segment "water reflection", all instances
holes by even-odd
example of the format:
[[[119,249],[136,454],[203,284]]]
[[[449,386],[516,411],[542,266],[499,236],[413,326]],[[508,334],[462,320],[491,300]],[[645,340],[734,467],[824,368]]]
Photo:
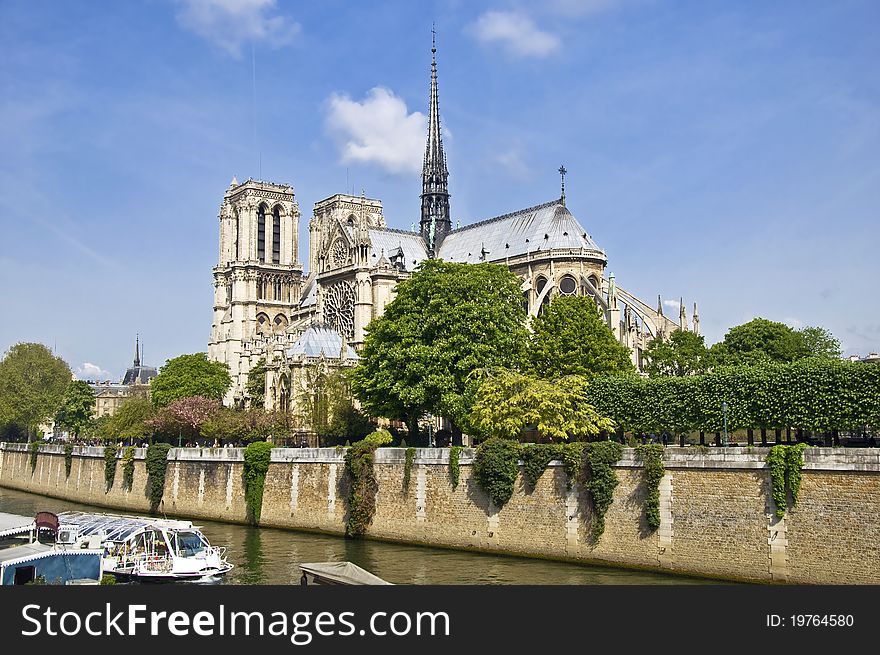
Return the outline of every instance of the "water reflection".
[[[677,576],[487,554],[360,540],[349,540],[329,535],[201,521],[196,521],[212,545],[226,546],[228,560],[236,566],[221,582],[228,584],[297,584],[300,576],[299,563],[348,560],[393,583],[402,584],[691,584],[706,582]],[[0,488],[0,511],[31,516],[41,510],[59,512],[69,510],[108,512],[106,509]]]

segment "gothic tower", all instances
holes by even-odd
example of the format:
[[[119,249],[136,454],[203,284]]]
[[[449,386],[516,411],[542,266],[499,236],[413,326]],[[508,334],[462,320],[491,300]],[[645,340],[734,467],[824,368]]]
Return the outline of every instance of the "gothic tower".
[[[441,135],[439,113],[436,55],[435,43],[432,36],[432,56],[429,119],[426,149],[423,166],[421,204],[420,231],[432,256],[438,251],[444,237],[451,229],[448,186],[448,173]]]
[[[223,402],[230,405],[243,398],[242,380],[250,367],[242,357],[244,343],[284,331],[288,327],[292,314],[299,305],[302,277],[302,265],[298,259],[298,236],[300,212],[291,186],[252,180],[239,184],[234,178],[224,196],[219,213],[219,264],[213,269],[214,283],[214,313],[211,336],[208,346],[208,359],[228,364],[233,385]]]

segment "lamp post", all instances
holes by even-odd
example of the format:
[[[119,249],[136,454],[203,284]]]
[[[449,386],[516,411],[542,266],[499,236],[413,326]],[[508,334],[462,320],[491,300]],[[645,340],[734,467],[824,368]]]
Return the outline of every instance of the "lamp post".
[[[722,401],[723,425],[723,438],[722,445],[726,447],[728,444],[727,418],[727,405],[726,401]]]

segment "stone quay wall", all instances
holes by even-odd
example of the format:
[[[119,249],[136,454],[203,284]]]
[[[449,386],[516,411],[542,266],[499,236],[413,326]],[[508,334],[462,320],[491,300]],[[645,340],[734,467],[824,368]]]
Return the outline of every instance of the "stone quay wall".
[[[651,532],[645,518],[646,485],[643,465],[629,448],[615,467],[619,482],[606,517],[606,530],[597,543],[590,542],[589,527],[592,512],[586,492],[577,484],[568,491],[562,464],[553,461],[532,490],[518,477],[512,499],[498,511],[472,477],[473,450],[464,449],[460,456],[460,483],[452,489],[448,449],[417,449],[408,488],[403,489],[405,449],[377,450],[375,468],[379,486],[375,516],[366,536],[372,538],[450,548],[512,554],[744,581],[832,584],[880,583],[880,521],[875,506],[880,494],[880,449],[808,448],[798,504],[781,519],[776,518],[765,448],[667,448],[664,456],[665,474],[660,485],[661,527]],[[276,449],[272,451],[263,499],[261,525],[343,535],[346,511],[344,456],[334,449]],[[103,447],[76,447],[68,477],[61,446],[43,446],[32,471],[30,453],[25,444],[0,444],[0,486],[131,512],[147,512],[145,449],[137,449],[132,489],[123,489],[121,461],[112,488],[105,490]],[[242,449],[173,449],[169,452],[162,511],[169,515],[241,523],[248,520],[244,498]]]

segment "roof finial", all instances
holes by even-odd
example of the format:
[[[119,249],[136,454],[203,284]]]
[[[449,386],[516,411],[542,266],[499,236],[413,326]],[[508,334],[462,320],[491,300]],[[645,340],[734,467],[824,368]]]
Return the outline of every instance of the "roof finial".
[[[568,172],[562,164],[558,170],[561,176],[561,204],[565,207],[565,193],[564,180],[565,174]]]

